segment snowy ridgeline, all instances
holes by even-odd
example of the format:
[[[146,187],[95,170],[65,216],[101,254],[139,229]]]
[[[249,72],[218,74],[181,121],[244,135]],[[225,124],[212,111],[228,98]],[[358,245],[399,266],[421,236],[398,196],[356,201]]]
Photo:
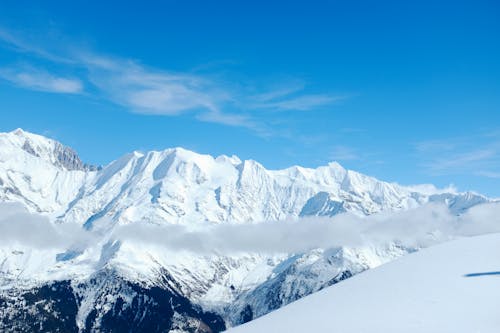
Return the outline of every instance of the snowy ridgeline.
[[[34,324],[65,330],[57,318],[64,317],[82,332],[99,326],[104,331],[113,331],[112,323],[121,321],[145,330],[144,317],[163,331],[189,332],[200,326],[215,331],[251,320],[354,275],[425,247],[459,237],[497,231],[499,207],[489,199],[478,194],[439,190],[431,186],[406,187],[381,181],[343,168],[336,163],[314,169],[295,167],[282,170],[267,170],[256,161],[242,161],[236,157],[202,155],[179,148],[143,153],[131,153],[101,168],[85,165],[72,150],[55,141],[20,130],[0,134],[0,201],[20,203],[16,206],[0,204],[0,286],[0,312],[2,319],[14,317],[0,322],[0,329],[8,331],[10,322],[17,322],[17,329]],[[27,311],[32,314],[31,320],[23,323],[19,321]]]
[[[500,332],[500,233],[457,240],[425,249],[359,275],[309,296],[263,317],[228,331],[236,333],[250,333],[341,332],[345,333],[374,332],[405,332],[410,333],[433,332],[446,332],[467,333],[474,332],[491,333]]]
[[[335,162],[313,169],[296,166],[281,170],[268,170],[253,160],[242,161],[237,157],[202,155],[180,148],[142,153],[132,152],[101,168],[86,166],[72,150],[55,141],[20,130],[8,133],[0,133],[0,200],[21,202],[34,211],[44,213],[55,220],[75,223],[89,227],[102,216],[120,224],[142,221],[162,223],[189,224],[231,222],[241,223],[250,222],[276,221],[301,216],[331,216],[348,211],[362,216],[384,211],[403,210],[416,207],[428,202],[444,202],[455,212],[459,213],[476,204],[487,201],[485,197],[471,193],[456,193],[451,189],[439,190],[430,185],[407,187],[385,182],[344,168]]]

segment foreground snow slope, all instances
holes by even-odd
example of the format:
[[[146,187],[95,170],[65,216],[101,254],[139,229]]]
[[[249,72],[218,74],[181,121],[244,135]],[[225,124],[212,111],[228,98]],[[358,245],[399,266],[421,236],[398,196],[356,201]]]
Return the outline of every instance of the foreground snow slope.
[[[453,241],[423,250],[361,274],[302,299],[270,314],[231,330],[235,333],[258,332],[287,332],[402,332],[500,332],[500,234],[492,234]]]

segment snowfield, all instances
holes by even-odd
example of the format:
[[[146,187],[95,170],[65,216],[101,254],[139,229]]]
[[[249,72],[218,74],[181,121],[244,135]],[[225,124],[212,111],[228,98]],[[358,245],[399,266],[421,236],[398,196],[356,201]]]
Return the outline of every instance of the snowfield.
[[[460,239],[425,249],[363,273],[297,301],[274,312],[228,331],[239,333],[270,332],[274,333],[315,332],[383,332],[430,333],[434,332],[493,333],[500,332],[500,233]]]

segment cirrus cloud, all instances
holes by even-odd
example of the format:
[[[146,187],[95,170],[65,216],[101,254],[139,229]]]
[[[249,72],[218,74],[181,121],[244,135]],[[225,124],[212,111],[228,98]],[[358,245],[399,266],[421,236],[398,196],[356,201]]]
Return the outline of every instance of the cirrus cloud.
[[[287,80],[293,83],[269,89],[254,84],[217,79],[207,74],[202,75],[193,71],[175,72],[160,68],[154,68],[143,65],[139,61],[123,57],[105,55],[77,46],[70,42],[64,43],[64,47],[59,43],[41,38],[23,38],[23,34],[12,32],[0,26],[0,42],[14,52],[22,54],[32,65],[29,71],[13,66],[4,69],[2,77],[20,87],[41,91],[63,93],[81,93],[85,84],[86,95],[102,98],[123,107],[130,112],[151,115],[175,116],[189,114],[200,121],[247,128],[261,135],[267,136],[271,132],[268,126],[270,118],[280,117],[266,111],[313,111],[328,107],[347,97],[328,93],[308,93],[302,80]],[[78,78],[60,77],[50,73],[55,69],[78,74]]]
[[[18,86],[34,90],[54,93],[73,94],[78,94],[83,92],[83,84],[79,79],[56,76],[44,70],[29,68],[4,68],[0,70],[0,77]]]

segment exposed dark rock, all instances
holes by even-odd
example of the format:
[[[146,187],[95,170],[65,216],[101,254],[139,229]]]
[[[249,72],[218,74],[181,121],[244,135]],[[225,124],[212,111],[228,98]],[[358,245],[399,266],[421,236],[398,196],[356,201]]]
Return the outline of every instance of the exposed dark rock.
[[[250,305],[248,305],[241,311],[240,316],[240,323],[242,324],[251,321],[253,318],[253,313],[252,309]]]
[[[9,291],[8,295],[0,294],[0,331],[5,332],[78,332],[75,319],[77,314],[77,302],[70,284],[67,280],[60,282],[55,282],[38,288],[23,292]]]
[[[103,271],[88,281],[77,284],[66,281],[56,282],[26,291],[14,290],[0,293],[0,332],[7,332],[129,332],[165,332],[176,329],[186,332],[214,333],[225,330],[225,323],[219,315],[204,311],[172,288],[167,284],[161,286],[147,287],[125,280],[110,271]],[[77,323],[78,311],[84,322]]]
[[[68,170],[95,171],[102,169],[99,167],[83,163],[75,151],[69,147],[63,145],[58,142],[54,142],[54,147],[52,152],[53,156],[51,159],[55,157],[55,162],[57,166],[62,167]],[[23,144],[22,149],[28,153],[37,157],[40,157],[41,152],[37,151],[33,146],[30,140],[26,139]]]
[[[61,166],[69,170],[75,170],[94,171],[99,169],[98,167],[91,165],[86,164],[81,161],[77,153],[72,149],[68,147],[62,145],[57,142],[54,149],[54,153],[59,164]]]
[[[39,157],[39,155],[31,145],[29,141],[27,140],[23,143],[22,149],[31,154],[35,156]]]

